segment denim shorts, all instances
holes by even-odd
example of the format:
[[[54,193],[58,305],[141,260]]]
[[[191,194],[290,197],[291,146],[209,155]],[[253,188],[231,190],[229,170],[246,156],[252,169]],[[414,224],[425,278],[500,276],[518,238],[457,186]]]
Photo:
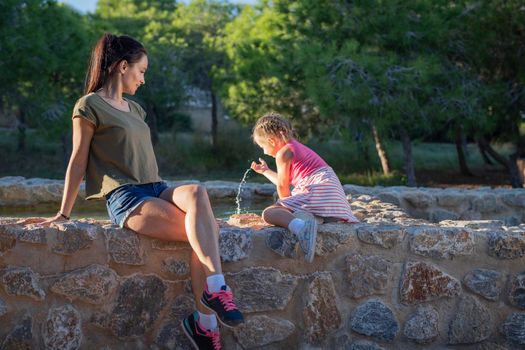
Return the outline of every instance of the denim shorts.
[[[112,222],[122,228],[126,220],[133,211],[142,203],[151,198],[158,198],[165,189],[169,188],[165,182],[154,182],[156,183],[138,184],[128,184],[120,186],[106,195],[106,205],[109,216]]]

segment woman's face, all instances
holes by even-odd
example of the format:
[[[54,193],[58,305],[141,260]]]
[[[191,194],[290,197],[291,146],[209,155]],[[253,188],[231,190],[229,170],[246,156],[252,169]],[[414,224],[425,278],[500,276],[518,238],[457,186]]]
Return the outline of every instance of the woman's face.
[[[148,67],[148,59],[147,55],[142,55],[141,59],[137,62],[132,64],[128,64],[124,70],[122,78],[123,88],[123,92],[130,95],[134,95],[139,87],[145,83],[145,73]]]

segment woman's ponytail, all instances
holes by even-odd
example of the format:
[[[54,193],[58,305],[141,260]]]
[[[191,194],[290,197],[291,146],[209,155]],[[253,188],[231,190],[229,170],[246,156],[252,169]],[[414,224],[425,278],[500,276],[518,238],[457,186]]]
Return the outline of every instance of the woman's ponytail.
[[[118,36],[108,33],[104,33],[93,48],[85,82],[85,95],[98,90],[105,85],[108,80],[114,73],[114,69],[122,60],[126,60],[130,65],[140,60],[143,55],[147,55],[145,48],[140,42],[126,35]]]

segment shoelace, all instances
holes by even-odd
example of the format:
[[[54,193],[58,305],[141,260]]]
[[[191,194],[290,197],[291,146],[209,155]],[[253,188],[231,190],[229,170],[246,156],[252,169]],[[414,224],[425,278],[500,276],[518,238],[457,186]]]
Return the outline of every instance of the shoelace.
[[[226,311],[232,311],[237,309],[237,308],[233,301],[233,295],[231,291],[219,291],[221,292],[212,293],[212,298],[218,297],[221,303]]]
[[[221,350],[220,335],[221,334],[217,331],[214,332],[201,327],[197,321],[196,323],[196,328],[195,326],[196,333],[202,336],[204,336],[212,339],[213,348],[216,350]]]
[[[221,350],[220,336],[219,332],[208,332],[212,334],[208,334],[206,335],[211,336],[214,349],[217,350]]]

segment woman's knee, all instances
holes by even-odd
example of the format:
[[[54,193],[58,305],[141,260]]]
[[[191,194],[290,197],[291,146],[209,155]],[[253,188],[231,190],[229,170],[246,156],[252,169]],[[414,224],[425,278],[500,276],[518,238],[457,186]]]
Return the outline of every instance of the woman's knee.
[[[202,199],[208,200],[208,196],[206,188],[203,185],[199,184],[192,184],[187,186],[187,194],[191,199],[196,200],[204,200]]]

